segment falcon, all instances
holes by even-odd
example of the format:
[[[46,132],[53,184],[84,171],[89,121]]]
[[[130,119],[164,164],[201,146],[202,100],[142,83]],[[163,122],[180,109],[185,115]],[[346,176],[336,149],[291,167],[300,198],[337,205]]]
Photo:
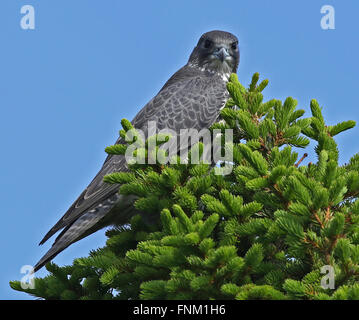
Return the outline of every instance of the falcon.
[[[231,73],[237,72],[240,57],[237,37],[228,32],[215,30],[203,34],[192,52],[186,65],[173,74],[154,98],[143,107],[130,123],[136,128],[145,132],[148,121],[155,121],[158,129],[170,129],[178,133],[183,129],[195,129],[199,131],[204,128],[208,128],[217,120],[219,113],[228,98],[226,83]],[[103,181],[104,176],[110,173],[128,170],[125,155],[108,155],[102,167],[95,177],[63,216],[48,232],[40,242],[41,245],[57,232],[62,230],[55,240],[52,246],[34,267],[34,271],[38,270],[71,244],[108,225],[122,225],[128,222],[134,211],[133,198],[118,194],[119,185],[108,184]],[[120,137],[115,144],[125,143]]]

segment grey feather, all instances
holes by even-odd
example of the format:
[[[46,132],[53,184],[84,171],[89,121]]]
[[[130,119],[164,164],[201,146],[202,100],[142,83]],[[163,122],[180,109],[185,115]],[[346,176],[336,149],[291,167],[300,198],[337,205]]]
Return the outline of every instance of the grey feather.
[[[226,82],[230,72],[236,72],[239,61],[239,53],[238,48],[233,49],[235,43],[239,42],[233,34],[221,31],[212,31],[202,35],[193,51],[187,64],[175,73],[166,83],[154,98],[148,102],[132,121],[134,127],[143,131],[147,134],[147,121],[155,121],[158,130],[168,128],[179,133],[180,129],[187,129],[192,128],[198,130],[209,127],[217,120],[219,112],[228,97]],[[60,252],[75,242],[107,225],[116,224],[125,224],[136,211],[132,205],[136,198],[123,196],[118,194],[119,185],[105,184],[102,178],[109,173],[128,170],[125,157],[121,155],[109,155],[100,170],[88,186],[58,222],[54,225],[40,242],[42,244],[58,231],[63,229],[50,249],[35,266],[35,271],[39,269],[52,259]],[[218,50],[218,46],[223,46],[230,55],[226,61],[219,63],[215,55]],[[124,143],[120,137],[115,144]],[[208,40],[212,46],[207,48]]]

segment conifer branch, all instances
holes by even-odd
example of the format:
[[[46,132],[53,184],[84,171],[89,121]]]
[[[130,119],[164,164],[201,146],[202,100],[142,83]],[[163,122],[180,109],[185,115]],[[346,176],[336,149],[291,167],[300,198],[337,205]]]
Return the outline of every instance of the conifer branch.
[[[284,102],[274,99],[264,102],[262,92],[269,81],[259,82],[259,74],[255,73],[247,90],[239,81],[237,75],[231,74],[227,87],[230,97],[221,112],[221,121],[213,125],[211,129],[233,129],[233,171],[227,175],[217,175],[211,165],[206,164],[176,163],[131,164],[128,171],[111,173],[104,177],[104,183],[120,185],[119,194],[135,199],[130,210],[117,209],[112,213],[118,217],[128,215],[125,225],[115,227],[105,232],[108,239],[104,247],[90,252],[88,257],[76,259],[72,265],[60,267],[52,263],[46,266],[50,276],[35,279],[35,289],[22,289],[20,281],[12,281],[10,285],[14,289],[47,299],[222,299],[295,299],[314,300],[359,299],[358,281],[359,269],[359,155],[353,156],[345,167],[338,164],[338,148],[333,136],[352,128],[356,122],[348,121],[333,125],[326,124],[319,103],[313,99],[310,104],[311,118],[303,118],[304,110],[296,109],[297,101],[289,96]],[[133,128],[130,121],[123,119],[120,134],[125,143],[105,148],[109,154],[124,155],[132,141],[125,142],[126,133]],[[320,267],[331,264],[335,272],[336,287],[332,290],[322,289]],[[308,153],[299,158],[293,147],[308,148],[309,139],[314,140],[316,157],[306,165],[302,164]],[[159,147],[160,143],[155,135],[140,143],[141,148],[135,151],[147,158],[153,156],[148,149],[150,139]]]
[[[297,169],[300,164],[308,155],[309,154],[305,153],[304,154],[301,158],[295,165],[295,166]]]

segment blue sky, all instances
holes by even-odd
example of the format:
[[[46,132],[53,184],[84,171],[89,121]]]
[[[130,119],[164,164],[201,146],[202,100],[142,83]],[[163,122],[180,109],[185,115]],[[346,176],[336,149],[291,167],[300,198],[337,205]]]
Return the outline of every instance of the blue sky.
[[[271,81],[264,92],[265,100],[275,98],[284,100],[288,95],[297,99],[299,107],[309,112],[309,102],[313,97],[319,101],[328,124],[351,119],[359,122],[358,102],[357,98],[359,70],[358,55],[359,48],[358,1],[309,0],[303,1],[271,0],[183,1],[57,0],[1,0],[0,9],[0,148],[0,197],[2,222],[0,226],[0,299],[34,299],[28,295],[10,290],[8,280],[21,279],[20,267],[34,264],[49,248],[53,239],[41,247],[37,245],[43,236],[64,213],[101,167],[106,155],[103,149],[116,141],[122,117],[130,119],[150,100],[173,73],[187,62],[190,53],[202,33],[215,29],[230,31],[240,38],[241,61],[238,74],[241,82],[247,86],[254,71]],[[60,265],[69,264],[74,258],[87,255],[90,250],[105,245],[105,235],[100,231],[68,248],[53,260]],[[338,135],[341,164],[359,150],[359,127]],[[33,5],[35,9],[35,30],[22,30],[20,8],[24,5]],[[335,8],[335,30],[321,30],[321,7],[328,4]],[[37,276],[44,276],[47,270],[41,270]]]

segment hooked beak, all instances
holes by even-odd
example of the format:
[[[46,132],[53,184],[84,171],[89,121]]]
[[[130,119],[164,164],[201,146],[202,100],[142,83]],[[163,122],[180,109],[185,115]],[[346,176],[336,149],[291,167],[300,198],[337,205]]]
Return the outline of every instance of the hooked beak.
[[[225,47],[221,47],[219,48],[213,53],[215,57],[217,57],[221,62],[225,62],[223,61],[227,59],[226,58],[230,56],[229,52],[228,54],[228,49],[224,48]]]

